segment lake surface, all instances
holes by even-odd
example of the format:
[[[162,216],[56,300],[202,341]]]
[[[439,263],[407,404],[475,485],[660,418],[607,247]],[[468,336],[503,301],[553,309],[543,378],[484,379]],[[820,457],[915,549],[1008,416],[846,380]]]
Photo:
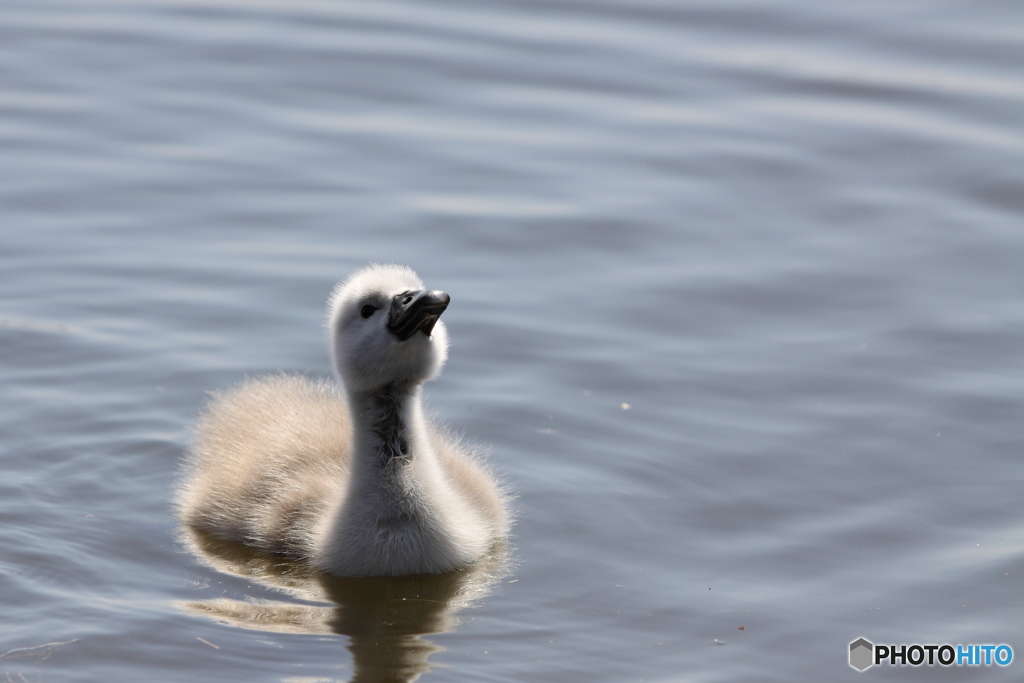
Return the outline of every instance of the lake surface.
[[[273,0],[6,1],[0,7],[0,674],[3,681],[602,681],[1020,680],[1024,673],[1024,19],[1016,3],[654,1],[448,2]],[[445,317],[453,344],[445,373],[425,389],[431,412],[489,450],[489,461],[517,495],[514,537],[501,555],[458,575],[396,580],[334,580],[180,529],[171,506],[191,428],[210,392],[274,370],[328,375],[322,320],[324,301],[336,281],[371,260],[406,263],[453,298]],[[860,675],[847,664],[849,643],[862,636],[875,643],[1009,643],[1017,656],[1008,667],[875,667]]]

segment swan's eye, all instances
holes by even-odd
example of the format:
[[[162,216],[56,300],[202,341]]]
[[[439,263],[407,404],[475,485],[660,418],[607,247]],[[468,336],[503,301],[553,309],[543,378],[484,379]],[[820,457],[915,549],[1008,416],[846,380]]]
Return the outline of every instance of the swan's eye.
[[[362,307],[361,312],[361,317],[365,319],[370,317],[379,308],[372,305],[367,304]]]

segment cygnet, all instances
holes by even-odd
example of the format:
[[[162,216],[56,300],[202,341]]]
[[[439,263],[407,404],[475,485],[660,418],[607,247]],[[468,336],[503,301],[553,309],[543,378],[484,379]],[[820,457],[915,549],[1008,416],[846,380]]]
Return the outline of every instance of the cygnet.
[[[327,305],[329,347],[340,383],[284,374],[248,381],[231,390],[216,394],[199,423],[177,504],[184,522],[225,538],[305,561],[325,572],[341,576],[391,576],[444,572],[473,563],[509,533],[507,498],[499,484],[456,437],[425,418],[421,384],[437,376],[447,357],[447,330],[439,318],[449,304],[449,294],[427,289],[410,267],[372,264],[337,285]]]

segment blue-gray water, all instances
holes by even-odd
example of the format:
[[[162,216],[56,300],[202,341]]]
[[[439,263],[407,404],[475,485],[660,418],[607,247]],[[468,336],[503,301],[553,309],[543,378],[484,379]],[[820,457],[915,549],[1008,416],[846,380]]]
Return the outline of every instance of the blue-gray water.
[[[1017,3],[668,1],[443,2],[288,0],[7,0],[0,7],[0,667],[4,681],[319,681],[352,680],[583,681],[1020,680],[1024,672],[1024,18]],[[352,584],[264,572],[268,559],[205,552],[182,536],[170,507],[182,455],[207,392],[273,370],[328,374],[321,310],[332,283],[371,260],[407,263],[453,298],[445,317],[453,343],[447,371],[426,389],[432,413],[491,449],[490,461],[517,494],[518,522],[505,566],[470,579]],[[860,635],[878,643],[1010,643],[1018,656],[1008,668],[849,668],[847,645]]]

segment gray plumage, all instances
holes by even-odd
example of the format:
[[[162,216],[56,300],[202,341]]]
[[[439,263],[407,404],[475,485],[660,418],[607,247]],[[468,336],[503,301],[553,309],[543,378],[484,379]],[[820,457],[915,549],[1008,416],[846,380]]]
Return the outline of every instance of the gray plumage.
[[[374,265],[359,271],[337,286],[328,304],[328,327],[331,351],[340,383],[284,374],[253,380],[215,396],[199,423],[188,463],[188,472],[178,497],[180,516],[187,523],[223,537],[302,560],[326,572],[344,576],[398,575],[443,572],[474,562],[509,531],[506,495],[476,458],[455,436],[424,418],[420,385],[438,374],[447,356],[447,332],[442,322],[426,315],[422,326],[403,342],[389,328],[388,311],[399,305],[399,295],[422,291],[423,285],[413,271],[405,267]]]

